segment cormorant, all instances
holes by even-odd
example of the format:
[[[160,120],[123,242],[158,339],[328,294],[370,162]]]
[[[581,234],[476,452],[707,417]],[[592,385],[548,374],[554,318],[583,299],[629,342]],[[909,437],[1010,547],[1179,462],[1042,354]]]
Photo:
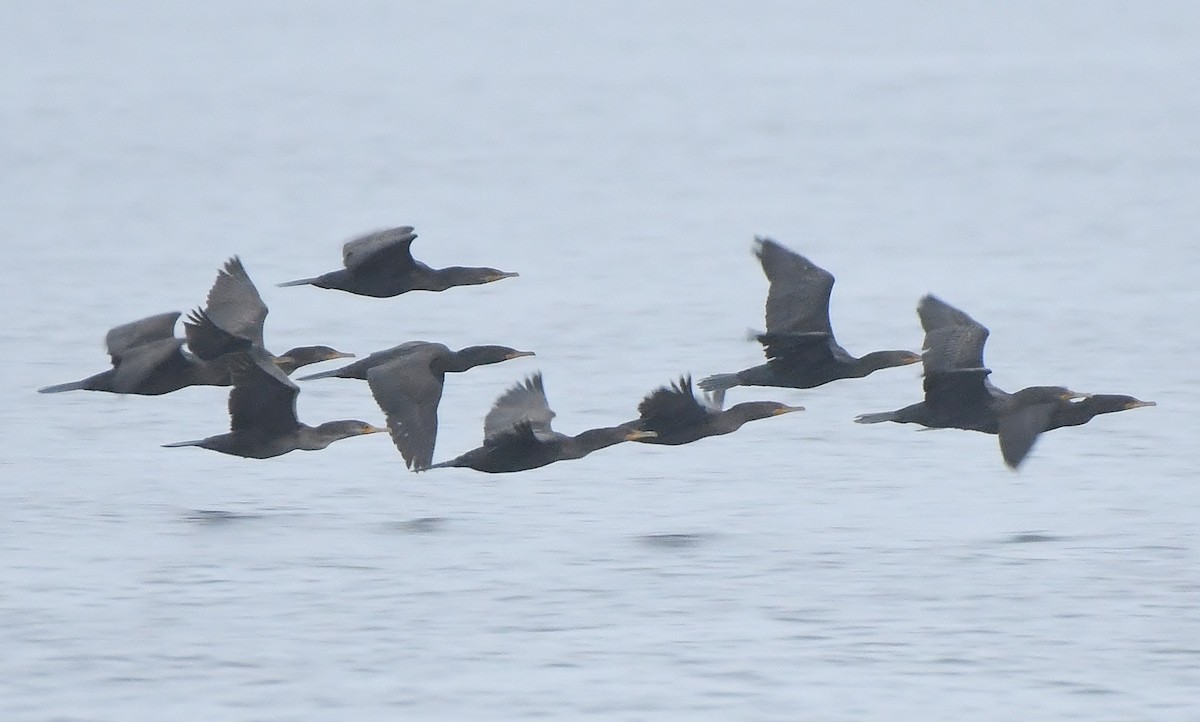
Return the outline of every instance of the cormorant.
[[[1062,387],[1032,387],[1010,394],[993,385],[988,378],[991,371],[984,365],[983,352],[989,330],[965,313],[930,294],[920,299],[917,310],[925,332],[924,349],[924,401],[893,411],[860,415],[854,420],[859,423],[893,422],[918,424],[930,428],[956,428],[998,435],[1004,460],[1012,468],[1017,468],[1029,452],[1040,433],[1057,428],[1085,423],[1096,415],[1151,405],[1128,396],[1076,394]]]
[[[781,403],[766,401],[740,403],[722,411],[720,398],[708,404],[702,402],[694,395],[691,376],[686,376],[668,386],[662,386],[647,395],[638,406],[640,418],[635,422],[643,429],[655,432],[656,436],[640,439],[643,443],[670,445],[681,445],[703,438],[731,433],[750,421],[802,410],[802,406],[789,406]]]
[[[764,347],[767,363],[737,372],[710,376],[701,380],[698,385],[705,391],[718,391],[740,385],[812,388],[840,379],[861,378],[881,369],[915,363],[921,360],[920,354],[901,350],[874,351],[858,358],[849,354],[835,339],[829,316],[830,295],[834,284],[833,275],[796,253],[768,238],[757,237],[754,251],[769,281],[769,290],[766,303],[766,332],[754,336]]]
[[[51,393],[73,390],[91,390],[125,394],[162,395],[190,386],[230,386],[231,379],[225,354],[244,350],[255,343],[261,346],[266,307],[238,258],[234,257],[220,270],[208,295],[205,308],[192,311],[184,324],[187,342],[174,336],[174,326],[181,313],[167,312],[115,327],[108,332],[105,342],[113,368],[79,381],[43,387],[38,392]],[[281,357],[271,357],[287,375],[303,366],[330,359],[354,357],[326,346],[305,346],[291,349]]]
[[[253,347],[247,351],[235,353],[230,362],[233,384],[228,404],[231,419],[230,432],[203,439],[165,444],[164,447],[196,446],[227,454],[251,458],[270,458],[296,450],[321,450],[338,440],[387,430],[358,420],[332,421],[313,427],[300,423],[296,413],[296,401],[300,388],[289,379],[260,347]]]
[[[456,266],[435,269],[413,258],[410,245],[417,236],[410,225],[369,233],[346,242],[343,247],[343,268],[315,277],[281,283],[279,286],[313,285],[322,288],[341,290],[354,294],[379,298],[396,296],[413,290],[442,291],[452,287],[483,284],[520,275],[514,272],[505,272],[493,268],[461,267]]]
[[[244,350],[251,346],[264,349],[264,324],[269,311],[239,258],[235,255],[224,264],[208,294],[204,309],[191,312],[184,324],[189,347],[201,359],[213,360],[227,353]],[[327,345],[294,347],[279,357],[266,352],[287,375],[306,365],[341,358],[353,358],[355,354],[340,352]]]
[[[177,311],[159,314],[112,328],[106,335],[105,344],[112,363],[112,368],[82,380],[38,388],[39,393],[54,393],[73,390],[91,390],[125,394],[158,395],[169,393],[185,387],[197,385],[228,386],[230,382],[228,368],[222,363],[201,360],[183,348],[184,340],[174,336],[174,325],[181,314]]]
[[[513,387],[499,397],[485,418],[483,445],[451,460],[433,465],[429,468],[465,467],[488,473],[505,473],[534,469],[554,462],[581,458],[594,451],[622,442],[650,437],[654,432],[637,429],[637,421],[612,427],[590,429],[573,437],[552,431],[550,421],[556,414],[548,407],[540,371]]]
[[[493,345],[471,346],[454,352],[441,343],[414,341],[372,354],[343,368],[303,377],[307,379],[331,377],[366,379],[377,403],[386,414],[389,431],[407,466],[415,471],[427,469],[432,462],[438,423],[438,410],[446,373],[463,372],[477,366],[496,363],[524,356],[533,356],[533,352]]]

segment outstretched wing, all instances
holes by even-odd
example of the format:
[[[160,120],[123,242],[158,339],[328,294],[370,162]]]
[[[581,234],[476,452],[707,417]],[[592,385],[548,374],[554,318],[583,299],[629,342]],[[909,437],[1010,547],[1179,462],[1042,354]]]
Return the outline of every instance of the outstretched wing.
[[[361,270],[366,266],[376,266],[382,264],[400,266],[412,265],[411,244],[417,236],[410,225],[368,233],[346,242],[343,247],[343,260],[345,267],[351,271]]]
[[[430,370],[431,360],[440,345],[430,344],[431,352],[415,351],[396,360],[371,368],[367,373],[367,380],[373,396],[385,414],[390,435],[408,467],[417,470],[427,469],[431,465],[436,441],[438,421],[437,413],[443,389],[443,377]]]
[[[544,389],[542,376],[539,371],[508,390],[498,398],[484,420],[484,437],[485,441],[506,433],[523,423],[528,425],[532,434],[539,437],[552,435],[551,421],[555,415],[548,405]]]
[[[772,364],[784,367],[795,367],[799,369],[809,369],[827,365],[836,357],[850,358],[846,351],[836,344],[830,333],[821,332],[775,333],[769,332],[755,335],[755,339],[763,345],[765,355]]]
[[[108,331],[105,338],[106,349],[115,365],[128,350],[151,342],[174,337],[174,326],[181,314],[177,312],[166,312],[117,326]]]
[[[833,335],[829,317],[829,301],[834,282],[834,276],[802,256],[765,237],[756,237],[755,253],[770,284],[766,304],[766,329],[768,333],[822,332]]]
[[[1058,405],[1053,402],[1026,406],[1002,415],[999,420],[999,443],[1005,463],[1011,468],[1017,468],[1033,447],[1041,433],[1049,427],[1050,421]]]
[[[918,304],[918,314],[925,332],[923,355],[923,364],[926,375],[946,371],[969,370],[986,370],[983,358],[984,346],[989,334],[988,329],[965,313],[932,295],[925,295]]]
[[[268,309],[239,258],[235,256],[227,261],[219,273],[208,294],[204,311],[215,324],[228,333],[244,338],[257,345],[263,346],[263,328]]]
[[[290,432],[300,427],[296,412],[296,400],[300,389],[273,362],[267,353],[260,348],[256,347],[235,357],[231,362],[231,371],[233,387],[229,397],[229,409],[232,431],[252,432],[274,435]]]
[[[684,376],[677,382],[657,388],[645,397],[638,406],[640,420],[644,429],[661,432],[693,426],[704,421],[710,413],[694,396],[691,376]]]
[[[205,361],[210,361],[229,353],[248,350],[254,343],[250,340],[230,332],[215,323],[208,313],[202,309],[196,309],[190,312],[184,323],[184,329],[189,347],[196,356]]]
[[[182,339],[168,337],[140,344],[123,352],[119,357],[114,357],[114,370],[111,382],[113,391],[117,393],[137,393],[149,379],[155,377],[162,378],[185,373],[189,362],[182,352]]]

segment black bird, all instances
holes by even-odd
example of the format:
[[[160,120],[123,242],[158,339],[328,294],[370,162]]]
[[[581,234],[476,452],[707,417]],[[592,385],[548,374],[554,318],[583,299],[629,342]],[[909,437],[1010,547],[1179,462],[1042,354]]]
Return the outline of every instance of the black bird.
[[[712,403],[703,403],[694,396],[691,376],[686,376],[668,386],[662,386],[647,395],[638,406],[639,418],[636,423],[643,429],[655,432],[656,436],[640,439],[644,443],[671,445],[681,445],[707,437],[731,433],[750,421],[802,410],[801,406],[789,406],[778,402],[762,401],[740,403],[723,411],[719,400]]]
[[[39,388],[39,393],[54,393],[73,390],[91,390],[124,394],[159,395],[196,385],[229,386],[230,378],[228,368],[222,363],[204,361],[183,348],[184,340],[174,336],[174,326],[181,313],[167,312],[115,327],[108,332],[105,340],[107,351],[111,358],[112,368],[82,380]]]
[[[524,356],[533,356],[533,352],[493,345],[471,346],[454,352],[443,344],[420,341],[412,341],[370,355],[345,367],[304,377],[308,379],[331,377],[366,379],[377,402],[386,415],[389,430],[408,467],[416,471],[427,469],[432,462],[438,423],[438,410],[446,374],[464,372],[477,366],[496,363]]]
[[[410,245],[417,236],[410,225],[370,233],[346,242],[343,247],[343,262],[345,267],[316,277],[297,280],[279,284],[283,286],[313,285],[322,288],[341,290],[354,294],[379,298],[396,296],[413,290],[442,291],[452,287],[483,284],[520,275],[484,267],[451,267],[435,269],[413,258]]]
[[[920,354],[901,350],[874,351],[856,359],[837,343],[832,330],[829,314],[830,295],[834,284],[834,276],[805,258],[768,238],[757,237],[755,252],[769,281],[769,289],[766,304],[766,332],[754,336],[764,347],[767,363],[737,372],[710,376],[701,380],[698,385],[705,391],[718,391],[741,385],[812,388],[840,379],[861,378],[881,369],[915,363],[921,360]]]
[[[300,388],[287,377],[261,348],[256,347],[235,355],[230,364],[233,382],[228,405],[231,419],[230,432],[203,439],[165,444],[165,447],[197,446],[227,454],[251,458],[270,458],[297,450],[321,450],[338,440],[387,430],[358,420],[332,421],[313,427],[300,423],[296,413],[296,401]]]
[[[893,422],[918,424],[930,428],[956,428],[998,435],[1005,462],[1012,468],[1019,466],[1041,433],[1057,428],[1085,423],[1097,414],[1114,412],[1154,404],[1126,396],[1077,394],[1062,387],[1032,387],[1010,394],[993,385],[988,378],[991,372],[984,364],[983,353],[989,330],[965,313],[932,295],[925,295],[918,304],[918,313],[925,331],[924,349],[924,400],[894,411],[859,415],[854,421],[861,423]]]
[[[227,360],[220,357],[235,351],[243,351],[255,343],[261,346],[267,309],[239,259],[235,257],[227,261],[209,292],[205,308],[191,312],[184,324],[187,342],[174,336],[174,326],[181,313],[167,312],[115,327],[108,332],[105,342],[113,368],[79,381],[43,387],[38,392],[51,393],[73,390],[92,390],[126,394],[161,395],[190,386],[230,386],[231,380]],[[305,365],[337,358],[354,357],[326,346],[305,346],[291,349],[283,356],[272,358],[287,375]]]
[[[216,359],[225,354],[253,347],[264,349],[264,326],[269,310],[238,257],[234,256],[224,264],[208,294],[204,309],[191,312],[184,324],[189,347],[197,356],[207,360]],[[353,358],[354,354],[341,352],[325,345],[294,347],[280,356],[267,353],[276,365],[289,375],[299,368],[315,363],[341,358]]]
[[[554,462],[581,458],[594,451],[622,442],[650,437],[655,433],[639,429],[636,422],[610,427],[591,429],[574,436],[565,435],[551,430],[551,420],[556,414],[548,407],[541,374],[537,372],[499,397],[485,418],[483,445],[451,460],[433,465],[429,468],[464,467],[487,473],[508,473],[538,468]]]

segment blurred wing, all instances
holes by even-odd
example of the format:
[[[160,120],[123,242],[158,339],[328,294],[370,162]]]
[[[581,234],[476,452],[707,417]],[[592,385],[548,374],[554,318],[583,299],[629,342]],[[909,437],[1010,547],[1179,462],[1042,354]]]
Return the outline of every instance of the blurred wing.
[[[154,374],[167,373],[184,370],[188,364],[188,360],[182,354],[182,339],[170,337],[139,345],[124,352],[115,363],[115,368],[112,380],[113,391],[117,393],[132,393]]]
[[[410,225],[369,233],[346,242],[343,247],[343,261],[346,268],[352,271],[357,271],[368,265],[374,266],[381,264],[403,266],[412,265],[411,244],[417,236]]]
[[[786,333],[769,333],[757,334],[755,338],[763,345],[766,357],[773,363],[800,368],[811,368],[826,365],[839,353],[845,357],[849,355],[833,339],[830,333],[822,332]]]
[[[150,342],[174,337],[174,326],[181,314],[177,312],[166,312],[115,327],[108,331],[105,338],[106,349],[115,364],[127,350]]]
[[[965,369],[986,369],[983,359],[984,346],[989,334],[988,329],[963,312],[931,295],[925,295],[918,304],[918,314],[926,333],[924,342],[923,365],[926,374],[938,372]]]
[[[553,432],[536,431],[533,425],[529,420],[518,422],[510,428],[503,430],[492,436],[485,437],[484,446],[490,449],[503,449],[504,454],[521,457],[538,449],[547,441],[557,435]]]
[[[1037,404],[1024,407],[1001,416],[999,423],[999,443],[1005,463],[1012,468],[1017,468],[1032,448],[1041,433],[1048,428],[1052,416],[1057,404]]]
[[[833,335],[829,317],[829,301],[834,282],[833,275],[812,263],[806,258],[787,249],[770,238],[756,238],[755,252],[770,283],[766,304],[766,329],[770,333],[821,332]]]
[[[925,374],[923,381],[925,403],[933,409],[948,413],[958,411],[964,412],[972,411],[981,413],[987,410],[994,398],[986,376],[991,372],[985,370],[966,370]]]
[[[367,374],[367,380],[373,396],[385,414],[390,435],[409,468],[421,471],[431,465],[436,441],[438,421],[437,412],[443,389],[442,378],[430,371],[430,355],[418,352],[370,369]]]
[[[272,435],[290,432],[300,427],[296,412],[296,401],[300,388],[284,374],[261,348],[255,348],[237,356],[231,363],[233,387],[229,397],[229,409],[232,431],[250,431]]]
[[[210,361],[228,353],[248,350],[253,344],[249,339],[232,333],[217,325],[203,309],[194,309],[188,316],[184,324],[184,330],[190,350],[202,360]]]
[[[670,387],[664,386],[654,390],[643,399],[638,407],[639,416],[644,429],[663,432],[668,430],[693,426],[704,421],[711,413],[694,396],[691,377],[682,377],[679,382],[672,382]]]
[[[551,421],[555,414],[549,407],[545,394],[541,372],[537,372],[510,389],[500,396],[486,416],[484,424],[484,437],[486,441],[510,431],[521,424],[528,425],[532,434],[539,435],[548,435],[552,433]]]
[[[235,256],[226,262],[224,268],[219,271],[216,279],[208,294],[204,311],[217,326],[231,334],[244,338],[263,347],[263,328],[268,309],[245,270],[239,258]]]

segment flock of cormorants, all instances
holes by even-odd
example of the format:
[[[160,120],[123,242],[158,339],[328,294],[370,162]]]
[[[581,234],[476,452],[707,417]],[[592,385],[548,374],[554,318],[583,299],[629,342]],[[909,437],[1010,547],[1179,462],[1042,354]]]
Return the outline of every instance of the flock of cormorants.
[[[710,376],[698,382],[704,397],[696,397],[690,376],[652,391],[638,405],[638,419],[569,436],[555,431],[540,372],[502,393],[484,419],[483,445],[448,461],[432,463],[445,375],[534,353],[495,345],[471,346],[455,351],[439,343],[412,341],[381,351],[337,369],[299,377],[303,380],[335,377],[364,380],[387,419],[387,429],[357,420],[332,421],[313,427],[300,422],[295,411],[299,387],[288,377],[299,368],[322,361],[354,356],[325,346],[298,346],[278,357],[265,349],[263,329],[268,310],[238,257],[231,258],[221,269],[202,309],[191,311],[184,323],[184,339],[173,335],[180,312],[164,313],[112,328],[105,337],[112,368],[83,380],[38,389],[44,393],[82,389],[127,394],[160,395],[193,385],[233,386],[229,396],[230,432],[165,447],[196,446],[242,457],[269,458],[296,450],[317,450],[350,436],[388,431],[410,470],[461,466],[489,473],[516,472],[580,457],[625,440],[674,446],[733,432],[747,422],[804,409],[768,401],[740,403],[724,410],[724,391],[735,386],[815,387],[837,380],[864,377],[881,369],[922,362],[924,400],[894,411],[859,415],[857,423],[913,423],[929,428],[956,428],[998,435],[1003,460],[1015,470],[1043,431],[1086,423],[1097,415],[1155,404],[1129,396],[1079,394],[1059,386],[1033,386],[1008,394],[991,383],[982,357],[988,330],[965,313],[930,294],[921,299],[917,309],[925,334],[922,354],[901,350],[876,351],[855,358],[836,342],[828,315],[834,275],[769,238],[756,238],[755,252],[769,281],[765,331],[757,336],[768,362],[737,372]],[[440,291],[457,286],[484,284],[519,275],[490,268],[464,267],[432,268],[412,257],[413,227],[405,226],[362,235],[343,245],[343,268],[279,286],[311,285],[372,297],[391,297],[415,290]]]

